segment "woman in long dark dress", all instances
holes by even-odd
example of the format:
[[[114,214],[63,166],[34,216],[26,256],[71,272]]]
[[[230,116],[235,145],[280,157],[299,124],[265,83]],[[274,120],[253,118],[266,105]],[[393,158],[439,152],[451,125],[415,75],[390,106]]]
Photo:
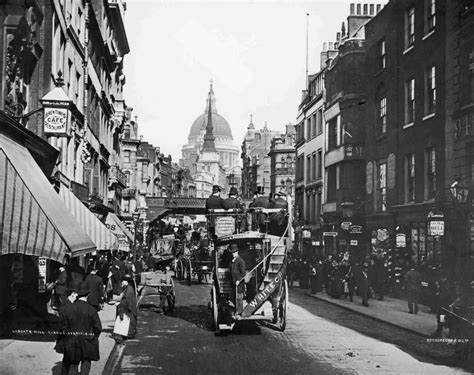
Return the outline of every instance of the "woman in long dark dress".
[[[130,319],[130,324],[127,337],[121,336],[116,338],[117,341],[123,341],[123,339],[136,337],[137,329],[137,301],[133,277],[127,274],[123,277],[122,282],[123,292],[122,292],[120,301],[117,307],[117,314],[123,321],[123,315],[127,315]]]

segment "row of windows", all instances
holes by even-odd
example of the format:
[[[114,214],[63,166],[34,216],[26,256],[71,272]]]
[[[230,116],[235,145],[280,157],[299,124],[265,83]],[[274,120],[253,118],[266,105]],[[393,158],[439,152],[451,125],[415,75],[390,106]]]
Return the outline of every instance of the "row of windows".
[[[425,70],[424,79],[424,96],[423,111],[424,117],[434,115],[436,112],[437,97],[436,78],[436,66],[430,66]],[[416,86],[415,78],[410,78],[405,83],[405,126],[409,126],[415,122],[415,114],[416,116],[418,106],[416,102]],[[378,98],[377,111],[377,129],[379,135],[387,132],[387,97],[383,94]]]
[[[415,7],[413,6],[408,8],[405,14],[405,38],[404,45],[406,51],[414,45],[416,37],[415,36]],[[436,0],[425,0],[424,17],[424,35],[426,36],[434,31],[436,26]],[[381,69],[385,69],[387,65],[386,52],[386,43],[384,39],[379,42],[378,49],[378,67]]]
[[[306,139],[309,140],[323,133],[323,109],[321,108],[316,111],[311,116],[306,119],[306,135],[307,135]]]
[[[424,159],[424,200],[432,199],[435,197],[437,189],[436,158],[435,147],[425,148]],[[374,196],[376,210],[382,212],[387,211],[387,161],[382,161],[377,164],[376,179],[376,193]],[[416,201],[416,160],[414,152],[405,156],[405,170],[404,179],[405,203],[411,203]]]
[[[323,166],[323,158],[322,149],[317,150],[317,151],[306,157],[306,182],[311,182],[322,178]]]

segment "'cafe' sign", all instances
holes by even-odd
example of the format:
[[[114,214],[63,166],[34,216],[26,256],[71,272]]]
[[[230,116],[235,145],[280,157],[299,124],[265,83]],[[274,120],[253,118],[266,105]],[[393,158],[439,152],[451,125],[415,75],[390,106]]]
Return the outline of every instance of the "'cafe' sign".
[[[70,117],[70,106],[72,102],[62,88],[63,87],[55,87],[40,100],[44,109],[44,134],[64,135],[68,134]]]
[[[64,108],[45,108],[44,113],[44,133],[67,134],[68,110]]]

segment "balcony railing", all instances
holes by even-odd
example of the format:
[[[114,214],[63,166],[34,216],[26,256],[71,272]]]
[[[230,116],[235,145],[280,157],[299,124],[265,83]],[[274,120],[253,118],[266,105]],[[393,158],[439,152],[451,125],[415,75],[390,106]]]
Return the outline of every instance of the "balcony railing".
[[[117,182],[123,186],[124,187],[126,186],[127,180],[126,174],[120,170],[120,168],[116,166],[112,166],[110,170],[109,177],[110,182],[112,183]]]

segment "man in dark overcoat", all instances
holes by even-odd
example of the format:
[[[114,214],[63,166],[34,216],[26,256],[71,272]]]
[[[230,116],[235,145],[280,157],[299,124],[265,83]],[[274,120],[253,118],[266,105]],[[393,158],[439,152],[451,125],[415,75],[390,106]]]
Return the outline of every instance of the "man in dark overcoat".
[[[79,371],[79,363],[81,366],[80,373],[88,375],[90,373],[91,361],[98,361],[100,358],[98,338],[102,330],[101,322],[97,312],[87,301],[89,290],[85,282],[80,282],[78,290],[78,300],[65,306],[60,321],[60,329],[65,333],[64,344],[64,354],[61,372],[63,374],[77,374]]]
[[[206,215],[210,213],[209,210],[221,210],[225,207],[223,206],[224,201],[221,197],[221,189],[219,185],[214,185],[212,188],[212,194],[206,200]],[[214,217],[208,217],[209,229],[209,234],[211,238],[215,236],[216,229],[214,221]]]
[[[410,270],[405,274],[405,286],[407,295],[407,299],[409,311],[407,311],[411,314],[417,314],[418,310],[418,303],[419,295],[421,291],[421,274],[416,270],[413,265]]]
[[[97,271],[98,271],[96,266],[94,266],[89,274],[86,276],[85,281],[90,291],[90,293],[87,300],[89,304],[91,304],[99,312],[101,304],[104,302],[104,285],[101,277],[97,275]]]
[[[269,233],[274,235],[281,236],[283,235],[286,229],[288,222],[285,212],[275,213],[271,214],[270,219],[270,228]],[[282,191],[275,194],[275,196],[269,208],[276,209],[288,210],[288,205],[286,193]]]
[[[255,198],[253,202],[249,206],[249,208],[270,208],[270,203],[269,198],[264,196],[262,191],[259,189],[253,193]],[[266,232],[266,228],[265,224],[266,218],[266,213],[258,212],[253,214],[252,218],[253,226],[252,230],[256,230],[258,225],[258,230],[263,233]]]
[[[241,313],[243,309],[243,298],[245,291],[245,282],[246,281],[242,280],[246,273],[245,270],[245,262],[239,255],[239,249],[237,244],[230,244],[230,251],[232,254],[231,269],[231,273],[233,289],[233,298],[235,298],[236,313]]]

